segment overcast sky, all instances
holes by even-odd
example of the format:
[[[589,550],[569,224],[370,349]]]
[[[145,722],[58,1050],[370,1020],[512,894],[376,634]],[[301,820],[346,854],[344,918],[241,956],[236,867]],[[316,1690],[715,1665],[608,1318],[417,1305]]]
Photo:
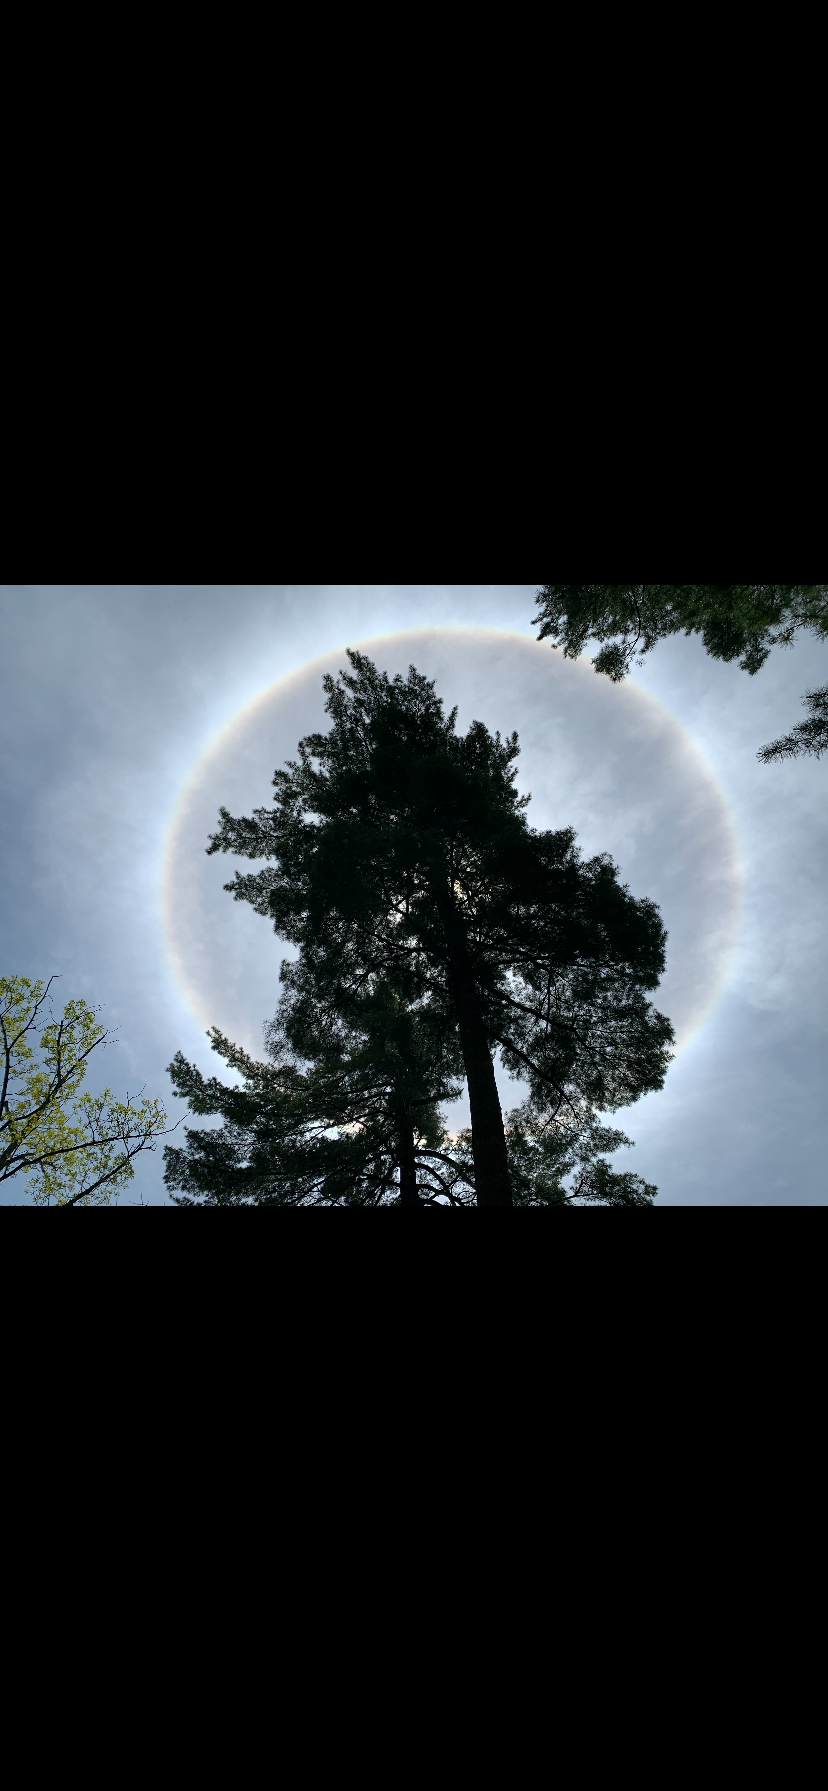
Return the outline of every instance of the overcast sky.
[[[519,731],[525,746],[520,769],[535,824],[575,824],[587,850],[611,850],[635,893],[660,900],[670,932],[667,981],[655,1000],[685,1026],[685,1042],[662,1090],[614,1117],[637,1143],[618,1160],[660,1186],[658,1205],[823,1205],[826,1200],[826,760],[762,767],[755,751],[802,717],[801,692],[828,679],[828,647],[808,638],[774,655],[755,678],[708,658],[698,638],[660,644],[622,692],[533,642],[534,584],[508,586],[29,586],[0,590],[3,671],[0,902],[3,971],[44,977],[59,972],[58,994],[98,1002],[122,1041],[101,1067],[116,1094],[144,1086],[178,1116],[165,1071],[176,1048],[211,1071],[220,1067],[204,1037],[204,1019],[223,999],[252,1041],[274,1004],[281,950],[264,921],[206,889],[205,870],[225,881],[233,864],[203,857],[202,820],[220,800],[269,801],[272,772],[301,731],[318,724],[318,666],[264,697],[273,683],[368,637],[427,630],[416,658],[461,715]],[[120,1202],[165,1203],[160,1155],[143,1159]],[[389,641],[370,649],[392,671],[409,663],[411,643]],[[509,630],[527,642],[473,636],[467,645],[440,629]],[[4,1199],[18,1204],[23,1191],[11,1182]],[[503,1079],[504,1103],[520,1097]]]

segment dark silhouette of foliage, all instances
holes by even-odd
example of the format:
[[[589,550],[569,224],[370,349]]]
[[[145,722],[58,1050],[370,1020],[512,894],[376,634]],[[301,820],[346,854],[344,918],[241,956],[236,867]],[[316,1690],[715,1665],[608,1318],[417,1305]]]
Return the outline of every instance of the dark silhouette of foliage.
[[[805,755],[819,757],[828,749],[828,686],[805,693],[804,700],[811,713],[805,720],[795,725],[790,733],[761,749],[757,756],[766,763],[787,758],[796,758]]]
[[[265,1033],[268,1062],[253,1059],[214,1030],[210,1035],[214,1050],[244,1079],[241,1089],[204,1076],[179,1053],[170,1068],[174,1088],[199,1115],[221,1114],[225,1124],[218,1130],[187,1129],[184,1150],[167,1149],[165,1181],[180,1192],[176,1205],[423,1205],[444,1189],[442,1155],[446,1140],[436,1102],[455,1098],[460,1089],[457,1048],[436,1011],[414,1005],[382,981],[349,1003],[348,1023],[311,989],[301,964],[285,966],[286,994]]]
[[[568,657],[579,657],[590,638],[603,644],[593,663],[596,670],[619,682],[658,641],[677,633],[700,633],[709,655],[727,661],[738,659],[742,669],[753,675],[760,669],[774,646],[789,646],[802,629],[824,640],[828,635],[828,585],[684,585],[542,585],[537,593],[539,640],[548,639]],[[828,686],[805,696],[813,714],[784,738],[759,751],[762,761],[824,752],[827,733]]]
[[[175,1090],[199,1116],[221,1115],[225,1124],[218,1130],[187,1128],[184,1149],[167,1148],[165,1178],[175,1205],[471,1206],[477,1204],[471,1133],[447,1134],[437,1107],[437,1098],[454,1099],[460,1088],[448,1078],[445,1043],[427,1011],[407,1009],[384,988],[362,1008],[357,1027],[349,1030],[304,997],[297,1003],[293,987],[266,1033],[269,1063],[253,1059],[214,1030],[212,1046],[243,1079],[242,1088],[205,1077],[179,1054],[170,1068]],[[615,1172],[600,1154],[631,1143],[621,1131],[556,1116],[529,1101],[507,1117],[506,1142],[514,1205],[651,1206],[657,1190],[634,1174]],[[314,1062],[301,1053],[316,1050]]]
[[[641,657],[660,640],[676,633],[700,633],[709,654],[725,660],[739,659],[741,667],[752,674],[759,670],[774,645],[790,645],[799,629],[807,628],[823,638],[828,634],[828,585],[544,585],[537,591],[539,639],[549,639],[568,656],[577,658],[590,638],[606,644],[593,663],[597,669],[616,679],[624,676],[636,656]]]
[[[529,1100],[506,1116],[506,1141],[513,1200],[515,1206],[652,1206],[658,1189],[634,1173],[615,1171],[602,1154],[633,1143],[623,1132],[600,1125],[593,1119],[580,1123]],[[471,1134],[463,1133],[451,1146],[455,1162],[468,1162],[471,1155]]]
[[[581,1134],[596,1112],[620,1107],[664,1083],[673,1028],[647,999],[663,972],[665,934],[655,903],[632,898],[606,855],[583,861],[571,830],[542,832],[531,829],[514,786],[517,735],[505,741],[476,721],[460,736],[430,682],[413,669],[391,680],[362,655],[348,653],[352,671],[324,680],[332,727],[299,742],[299,758],[274,774],[274,806],[237,819],[224,810],[209,849],[270,861],[268,869],[236,877],[226,888],[272,920],[276,932],[298,946],[306,988],[352,1027],[357,1000],[385,984],[432,1014],[432,1024],[457,1034],[469,1093],[475,1192],[478,1205],[513,1205],[508,1148],[494,1073],[493,1051],[499,1048],[508,1071],[528,1081],[532,1099],[553,1125],[565,1119]]]

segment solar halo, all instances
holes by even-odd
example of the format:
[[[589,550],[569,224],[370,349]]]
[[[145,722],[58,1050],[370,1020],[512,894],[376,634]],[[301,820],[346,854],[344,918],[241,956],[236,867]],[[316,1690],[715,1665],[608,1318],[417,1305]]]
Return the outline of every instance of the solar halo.
[[[536,827],[574,826],[584,856],[609,851],[634,894],[657,900],[668,929],[667,972],[653,999],[676,1025],[678,1049],[684,1048],[708,1017],[724,987],[739,931],[742,881],[738,841],[727,802],[710,766],[687,732],[662,704],[629,680],[618,686],[595,674],[587,658],[572,661],[525,635],[487,628],[429,627],[347,642],[390,673],[406,673],[410,663],[434,680],[446,710],[458,705],[457,728],[463,732],[474,718],[521,739],[517,788],[533,793],[526,817]],[[205,1029],[214,1024],[257,1057],[262,1054],[262,1027],[278,1003],[280,960],[292,950],[275,937],[269,922],[223,891],[237,864],[256,869],[251,861],[204,853],[222,805],[237,815],[270,804],[274,769],[295,755],[299,737],[327,727],[321,676],[348,666],[343,646],[328,652],[263,688],[212,739],[193,765],[176,802],[164,849],[161,900],[170,966],[190,1009]]]

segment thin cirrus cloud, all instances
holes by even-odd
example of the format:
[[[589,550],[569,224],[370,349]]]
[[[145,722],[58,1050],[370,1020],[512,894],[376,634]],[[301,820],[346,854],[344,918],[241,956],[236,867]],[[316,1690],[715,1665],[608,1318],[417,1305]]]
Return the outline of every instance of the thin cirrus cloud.
[[[234,861],[204,856],[220,802],[241,812],[271,800],[270,778],[308,728],[324,724],[320,671],[344,664],[344,644],[362,645],[391,670],[421,664],[466,725],[474,717],[522,737],[519,777],[535,824],[574,825],[584,851],[611,851],[634,893],[658,899],[669,931],[667,975],[655,998],[675,1019],[684,1044],[663,1088],[617,1116],[637,1146],[618,1161],[659,1185],[659,1205],[825,1205],[825,1164],[827,760],[761,766],[755,751],[799,719],[802,691],[828,681],[828,645],[803,636],[788,652],[775,651],[757,678],[710,657],[697,637],[664,641],[620,688],[532,640],[533,585],[518,585],[69,586],[0,588],[0,621],[5,677],[0,717],[0,900],[3,969],[34,977],[59,972],[58,996],[84,995],[120,1033],[121,1045],[89,1073],[120,1092],[144,1086],[180,1116],[165,1067],[179,1048],[207,1073],[223,1072],[204,1034],[214,1018],[259,1052],[262,1023],[277,1005],[282,947],[265,921],[221,891]],[[293,712],[271,714],[248,739],[248,767],[218,753],[263,703],[295,685]],[[142,1163],[129,1199],[166,1202],[161,1152]],[[191,868],[166,849],[189,823]],[[158,896],[162,860],[173,905],[165,923]],[[520,1099],[520,1087],[501,1079],[505,1107]],[[740,861],[746,894],[739,921]],[[170,930],[179,968],[171,975]]]
[[[654,999],[675,1023],[679,1050],[699,1031],[722,992],[738,936],[741,907],[741,863],[735,827],[724,794],[702,753],[662,703],[632,683],[617,686],[596,677],[587,662],[567,660],[521,635],[494,629],[433,626],[352,642],[388,673],[405,672],[411,663],[434,680],[447,710],[457,705],[459,730],[476,718],[504,733],[519,732],[518,786],[531,794],[529,821],[536,827],[573,826],[585,855],[609,851],[634,894],[658,901],[669,932],[667,972]],[[344,648],[323,655],[265,688],[241,709],[201,753],[178,798],[165,845],[162,879],[164,929],[171,971],[195,1019],[206,1028],[214,1024],[257,1056],[262,1052],[262,1026],[277,1005],[283,945],[274,938],[269,922],[224,892],[235,864],[225,856],[206,857],[205,848],[222,804],[238,815],[270,803],[272,771],[294,755],[299,737],[326,725],[322,676],[348,667]]]

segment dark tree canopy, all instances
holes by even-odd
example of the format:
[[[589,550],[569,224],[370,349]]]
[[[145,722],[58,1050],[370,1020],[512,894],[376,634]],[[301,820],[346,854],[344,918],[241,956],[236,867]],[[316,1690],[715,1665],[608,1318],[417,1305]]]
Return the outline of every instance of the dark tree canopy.
[[[590,638],[605,643],[593,664],[613,679],[621,679],[635,660],[668,635],[700,633],[709,654],[727,661],[738,659],[743,670],[756,674],[774,645],[790,645],[799,629],[807,628],[822,638],[828,637],[828,586],[822,585],[544,585],[537,591],[539,639],[549,639],[569,657],[578,657]]]
[[[471,1108],[471,1146],[478,1205],[513,1204],[512,1177],[492,1058],[498,1046],[507,1070],[529,1082],[530,1098],[552,1127],[565,1121],[580,1135],[598,1112],[620,1107],[664,1083],[673,1029],[648,998],[663,972],[665,932],[654,903],[632,897],[606,855],[583,861],[571,830],[532,830],[514,786],[517,736],[504,741],[477,722],[458,736],[455,711],[446,716],[432,684],[415,670],[391,680],[365,657],[350,652],[351,672],[324,679],[331,729],[299,742],[298,758],[274,774],[274,806],[237,819],[222,809],[221,825],[209,848],[269,861],[267,869],[236,877],[226,888],[272,920],[276,933],[298,945],[307,988],[351,1025],[355,1001],[384,983],[432,1013],[432,1023],[458,1038]]]
[[[548,639],[568,657],[579,657],[590,638],[603,644],[593,662],[596,670],[619,682],[658,641],[677,633],[699,633],[709,654],[726,662],[737,658],[742,669],[755,675],[774,646],[789,646],[802,629],[824,640],[828,635],[828,585],[542,585],[537,593],[539,640]],[[765,761],[807,753],[819,755],[828,746],[828,686],[805,697],[813,714],[782,741],[761,750],[758,756]]]
[[[307,1023],[289,991],[274,1021],[266,1030],[269,1063],[253,1059],[213,1030],[213,1048],[244,1081],[240,1088],[204,1076],[179,1053],[170,1068],[174,1088],[200,1117],[220,1115],[225,1123],[216,1130],[186,1128],[184,1148],[167,1147],[165,1178],[176,1206],[474,1206],[477,1200],[471,1133],[447,1134],[437,1109],[437,1098],[452,1099],[460,1090],[446,1079],[445,1046],[427,1013],[407,1010],[382,988],[350,1029],[329,1016]],[[506,1143],[514,1205],[651,1206],[657,1189],[632,1173],[614,1171],[601,1154],[631,1143],[622,1132],[542,1111],[530,1100],[507,1118]]]
[[[457,1048],[438,1015],[409,1003],[383,981],[349,1003],[349,1022],[310,991],[301,964],[287,966],[287,991],[266,1033],[268,1063],[253,1059],[214,1030],[210,1035],[215,1051],[244,1079],[241,1089],[204,1076],[179,1053],[170,1068],[174,1087],[197,1115],[221,1115],[225,1124],[218,1130],[187,1129],[185,1149],[166,1150],[166,1185],[180,1191],[176,1205],[421,1205],[443,1188],[442,1150],[446,1140],[436,1103],[457,1097],[460,1085]]]
[[[614,1170],[602,1154],[633,1143],[622,1131],[601,1126],[592,1120],[580,1126],[549,1113],[530,1100],[509,1115],[506,1135],[514,1205],[599,1206],[652,1206],[658,1188],[631,1172]],[[568,1186],[564,1178],[574,1175]]]

